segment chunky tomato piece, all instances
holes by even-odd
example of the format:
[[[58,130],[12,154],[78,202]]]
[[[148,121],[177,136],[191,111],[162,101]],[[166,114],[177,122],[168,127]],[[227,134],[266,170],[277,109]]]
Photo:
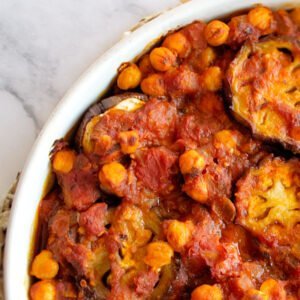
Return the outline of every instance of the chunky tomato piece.
[[[79,225],[82,226],[87,234],[98,236],[102,234],[104,232],[105,228],[105,218],[107,211],[107,205],[104,203],[98,203],[93,205],[86,211],[81,213],[80,216],[79,221]]]
[[[141,151],[137,156],[136,160],[137,164],[135,168],[137,178],[147,187],[157,192],[167,192],[173,190],[172,179],[172,175],[175,174],[177,157],[173,152],[164,147],[158,147],[156,148],[150,148],[145,151]]]

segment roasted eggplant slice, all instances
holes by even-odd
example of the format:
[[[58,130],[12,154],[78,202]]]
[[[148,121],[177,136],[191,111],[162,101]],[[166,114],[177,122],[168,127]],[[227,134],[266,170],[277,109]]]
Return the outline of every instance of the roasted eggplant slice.
[[[246,43],[242,48],[229,67],[227,74],[227,78],[229,85],[229,96],[231,103],[231,109],[238,120],[247,125],[252,129],[254,135],[264,140],[282,143],[286,147],[296,153],[300,153],[300,45],[298,40],[272,38],[267,40],[256,43]]]
[[[286,161],[278,157],[276,158],[268,158],[262,162],[260,166],[256,168],[252,168],[244,178],[239,180],[237,184],[236,202],[237,212],[237,222],[246,228],[264,244],[270,249],[284,249],[285,256],[290,255],[300,260],[300,183],[300,162],[297,158]]]
[[[112,228],[109,233],[110,239],[108,243],[109,257],[112,267],[110,277],[110,281],[112,284],[110,299],[161,299],[170,285],[173,278],[173,261],[158,268],[151,267],[147,265],[146,257],[149,245],[153,244],[153,241],[157,242],[161,235],[161,221],[157,215],[151,211],[142,209],[134,205],[128,204],[122,204],[117,209],[113,219]],[[155,253],[151,253],[151,257],[155,257]],[[147,284],[144,283],[147,279]]]
[[[90,107],[84,116],[82,120],[76,135],[76,143],[79,148],[82,148],[85,153],[90,153],[93,148],[93,142],[91,138],[91,134],[95,125],[96,125],[102,116],[105,112],[112,109],[116,109],[128,111],[133,111],[139,108],[144,105],[144,101],[147,101],[148,97],[146,95],[137,93],[125,93],[118,95],[112,96],[104,99]]]

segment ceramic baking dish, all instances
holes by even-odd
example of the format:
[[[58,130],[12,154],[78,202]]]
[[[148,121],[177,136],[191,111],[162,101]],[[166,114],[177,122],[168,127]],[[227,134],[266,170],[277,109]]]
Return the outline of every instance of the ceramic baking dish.
[[[123,39],[98,59],[80,78],[67,93],[54,110],[37,139],[24,168],[22,174],[14,200],[9,223],[6,242],[4,266],[4,277],[5,299],[10,300],[20,300],[28,298],[28,290],[30,279],[28,272],[32,242],[35,232],[36,213],[43,191],[45,182],[49,172],[49,153],[54,141],[59,138],[64,137],[80,118],[86,109],[102,95],[109,88],[111,81],[115,78],[118,68],[122,62],[133,60],[149,48],[152,43],[170,30],[175,29],[198,19],[203,21],[221,17],[235,11],[250,7],[258,3],[258,0],[193,0],[163,13],[151,20],[147,20],[144,25],[138,26],[132,31],[125,35]],[[280,7],[295,6],[300,4],[300,0],[293,0],[292,4],[281,0],[266,0],[259,2],[271,7]]]

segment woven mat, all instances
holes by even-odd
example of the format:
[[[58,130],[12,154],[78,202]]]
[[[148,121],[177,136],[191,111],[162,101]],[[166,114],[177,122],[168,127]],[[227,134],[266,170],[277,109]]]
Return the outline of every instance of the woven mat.
[[[0,215],[0,300],[4,300],[3,285],[3,258],[5,242],[6,231],[12,203],[13,199],[16,189],[19,177],[19,173],[16,179],[2,203],[2,205]]]

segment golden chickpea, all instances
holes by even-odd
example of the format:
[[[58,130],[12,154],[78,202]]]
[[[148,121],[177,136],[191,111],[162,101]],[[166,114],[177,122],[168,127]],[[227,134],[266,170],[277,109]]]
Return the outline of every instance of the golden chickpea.
[[[220,68],[216,66],[214,66],[207,68],[204,72],[202,78],[202,82],[203,88],[207,90],[208,91],[215,92],[221,89],[222,87],[222,82],[223,76],[222,72]]]
[[[55,259],[54,260],[53,255],[51,251],[47,250],[43,250],[36,256],[35,257],[31,266],[31,269],[30,274],[40,279],[50,279],[54,278],[57,274],[59,269],[59,265]]]
[[[171,260],[173,256],[174,255],[173,250],[168,243],[161,241],[156,241],[158,242],[153,242],[148,245],[147,248],[147,252],[145,257],[144,260],[145,263],[155,269],[158,269],[165,265],[171,264]]]
[[[227,41],[229,34],[229,26],[223,22],[218,20],[214,20],[207,24],[204,31],[204,35],[207,42],[209,44],[213,46],[219,46],[223,44]]]
[[[285,299],[286,297],[286,293],[283,287],[275,280],[271,278],[263,282],[259,290],[271,298],[269,299]]]
[[[188,150],[180,156],[179,161],[179,165],[181,173],[184,174],[192,173],[194,171],[200,171],[204,168],[205,164],[205,160],[204,156],[200,154],[195,150]]]
[[[160,96],[164,96],[166,93],[163,76],[160,74],[151,74],[141,82],[141,88],[144,93],[148,95],[156,97]]]
[[[197,176],[197,177],[190,180],[188,179],[183,186],[182,190],[185,192],[194,200],[201,203],[206,203],[208,199],[208,190],[207,183],[204,177],[202,176]]]
[[[55,300],[56,298],[56,287],[54,282],[50,280],[41,280],[43,281],[39,281],[32,285],[30,289],[30,299],[33,300]]]
[[[203,70],[211,65],[212,65],[216,58],[217,57],[214,49],[210,47],[206,47],[201,53],[199,59],[199,68],[200,66]]]
[[[144,77],[152,73],[154,73],[154,70],[151,64],[149,54],[145,54],[140,60],[139,63],[139,67]]]
[[[127,171],[123,165],[117,162],[112,162],[104,165],[99,173],[99,179],[101,187],[106,190],[113,193],[117,194],[118,196],[122,196],[119,191],[119,188],[123,182],[125,182],[127,178]]]
[[[133,130],[129,131],[120,132],[118,137],[120,142],[121,150],[124,154],[130,154],[135,152],[139,145],[139,136],[137,131]]]
[[[247,291],[242,299],[243,300],[269,300],[269,297],[262,292],[255,289],[251,289]]]
[[[62,151],[58,151],[54,156],[52,163],[53,168],[55,172],[68,173],[72,170],[76,157],[74,151],[70,150],[60,150]]]
[[[257,28],[264,31],[264,30],[268,30],[271,26],[271,24],[273,19],[273,15],[271,10],[267,8],[260,6],[250,10],[248,14],[248,19],[251,24]]]
[[[142,74],[136,64],[130,64],[129,66],[123,69],[119,75],[117,80],[117,84],[120,89],[125,90],[136,88],[140,83],[142,78]]]
[[[153,49],[150,54],[150,61],[154,69],[158,71],[164,72],[168,70],[175,65],[176,60],[176,56],[175,55],[172,51],[165,47],[159,47]]]
[[[168,223],[166,231],[166,235],[168,242],[174,250],[179,252],[189,241],[191,238],[192,234],[193,224],[190,222],[181,222],[176,220],[172,220],[168,222]]]
[[[231,130],[224,130],[217,132],[214,136],[214,140],[213,142],[215,147],[218,148],[224,147],[232,151],[236,148],[237,145],[236,138]]]
[[[209,285],[205,284],[200,286],[195,289],[194,290],[191,295],[191,300],[222,300],[223,298],[223,293],[221,289],[216,285]]]
[[[187,57],[190,52],[191,48],[191,44],[190,43],[184,34],[180,32],[176,32],[176,33],[171,34],[165,38],[164,42],[163,42],[162,46],[167,48],[177,53],[179,57],[183,58]]]

